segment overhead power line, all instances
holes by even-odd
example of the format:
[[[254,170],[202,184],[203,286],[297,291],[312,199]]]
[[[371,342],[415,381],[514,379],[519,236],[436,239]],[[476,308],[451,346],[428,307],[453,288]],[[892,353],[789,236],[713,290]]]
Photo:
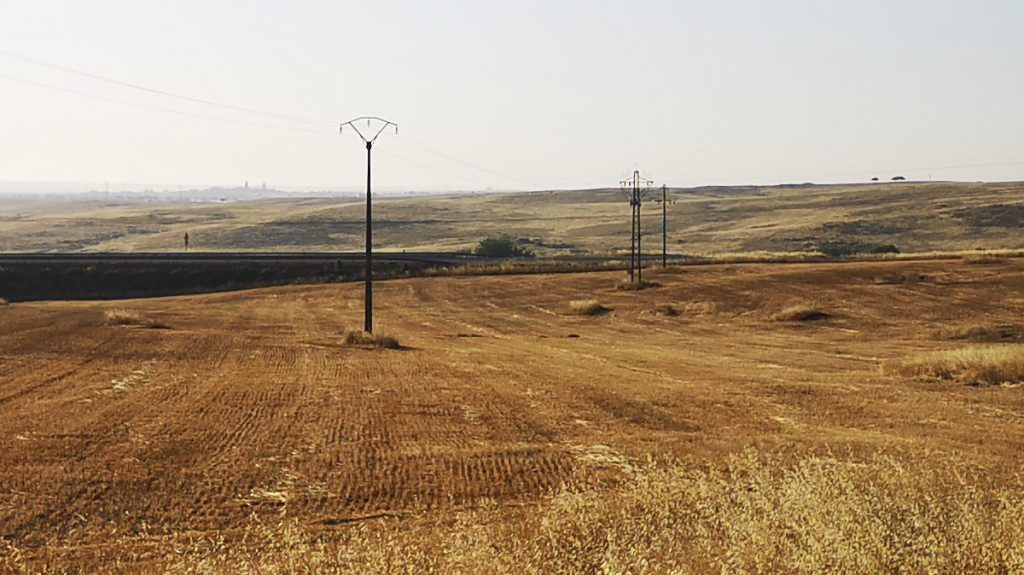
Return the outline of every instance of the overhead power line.
[[[518,181],[533,186],[541,187],[537,182],[493,170],[467,162],[444,152],[443,152],[407,136],[402,136],[398,139],[405,141],[411,145],[425,152],[457,164],[488,174],[512,181]]]
[[[406,163],[434,173],[459,180],[472,183],[482,188],[486,188],[489,184],[480,181],[476,179],[456,174],[429,166],[391,152],[380,150],[378,153],[395,158]]]
[[[74,74],[96,80],[163,96],[239,112],[262,116],[276,119],[331,126],[334,122],[266,111],[221,103],[205,99],[166,91],[91,73],[1,49],[0,55],[61,71],[67,73]]]
[[[8,75],[0,73],[0,77],[7,80],[50,90],[111,103],[176,115],[232,124],[316,134],[329,134],[329,130],[321,130],[292,126],[288,126],[228,118],[155,106],[62,87]],[[382,151],[383,154],[392,157],[408,164],[437,174],[471,183],[485,189],[489,185],[475,178],[457,174],[430,166],[392,152]]]
[[[309,133],[328,134],[336,125],[335,120],[313,118],[234,105],[150,87],[73,68],[0,48],[1,56],[123,87],[179,100],[262,117],[278,121],[299,124],[293,126],[230,118],[151,105],[76,90],[2,74],[0,78],[84,97],[177,115],[233,124]],[[756,171],[734,171],[730,174],[716,174],[716,180],[741,178],[776,180],[848,177],[856,178],[889,171],[913,173],[959,169],[1024,165],[1024,161],[966,163],[925,167],[877,167],[862,169],[852,168],[848,171],[824,173],[805,172],[801,174],[779,175],[765,175]],[[547,184],[481,166],[435,148],[408,136],[400,136],[397,141],[403,141],[423,152],[457,165],[511,182],[519,182],[535,189],[571,188],[588,187],[566,182]],[[486,186],[474,178],[456,175],[414,161],[392,153],[386,154],[429,171]],[[312,127],[321,126],[321,131]]]
[[[167,108],[134,102],[52,85],[7,75],[0,73],[0,78],[25,84],[103,101],[166,113],[228,123],[276,129],[321,134],[330,133],[325,130],[318,130],[293,126],[277,125],[273,124],[227,118]]]
[[[328,133],[336,124],[335,120],[317,119],[223,103],[184,94],[158,89],[81,70],[17,53],[0,48],[0,55],[76,75],[143,92],[232,111],[261,116],[281,121],[300,122],[307,127],[296,127],[227,118],[205,114],[178,110],[119,99],[0,74],[0,76],[9,80],[99,100],[168,113],[229,123],[312,133]],[[398,141],[404,141],[423,152],[480,172],[512,181],[518,181],[533,186],[539,186],[536,182],[496,171],[467,162],[407,136],[402,136]],[[407,163],[438,174],[473,183],[482,187],[489,186],[476,178],[458,175],[423,164],[397,154],[386,152],[388,156],[394,157]],[[313,125],[322,126],[322,131],[308,127]]]
[[[314,118],[257,109],[214,101],[198,97],[151,87],[132,82],[101,75],[0,48],[0,55],[44,67],[135,90],[180,100],[268,118],[280,121],[297,122],[308,127],[300,129],[225,118],[175,110],[117,99],[7,76],[8,79],[92,98],[171,113],[226,122],[300,131],[318,132],[307,126],[321,126],[325,132],[333,129],[336,124],[335,120]],[[423,152],[476,171],[501,178],[508,181],[519,182],[531,187],[540,188],[546,187],[535,181],[495,170],[466,161],[407,136],[401,136],[398,141],[404,141]],[[429,170],[479,184],[474,178],[455,176],[393,154],[387,154]]]
[[[292,126],[287,126],[221,117],[167,108],[120,99],[52,85],[16,77],[0,73],[0,78],[11,81],[55,91],[111,103],[176,115],[233,124],[322,135],[330,133],[330,131]],[[417,167],[437,174],[471,183],[485,189],[489,185],[475,178],[457,174],[430,166],[416,161],[399,154],[387,151],[381,151],[380,153]]]

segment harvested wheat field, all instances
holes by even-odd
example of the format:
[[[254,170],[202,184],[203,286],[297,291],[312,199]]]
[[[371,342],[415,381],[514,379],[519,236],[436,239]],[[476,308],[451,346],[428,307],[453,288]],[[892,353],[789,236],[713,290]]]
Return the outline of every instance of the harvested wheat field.
[[[210,295],[111,302],[14,303],[0,310],[0,570],[16,572],[263,573],[507,573],[1024,572],[1024,345],[1014,337],[1024,319],[1024,259],[984,262],[946,261],[692,266],[647,273],[660,286],[642,291],[617,290],[621,273],[413,279],[377,283],[377,321],[401,346],[353,345],[346,335],[361,325],[361,284],[275,288]],[[583,314],[571,302],[599,302],[603,313]]]

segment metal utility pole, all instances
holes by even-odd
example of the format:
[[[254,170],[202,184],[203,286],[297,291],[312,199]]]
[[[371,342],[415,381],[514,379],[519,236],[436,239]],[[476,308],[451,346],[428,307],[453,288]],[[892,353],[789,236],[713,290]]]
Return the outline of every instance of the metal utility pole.
[[[342,134],[346,126],[350,127],[364,142],[367,153],[367,170],[365,248],[365,281],[364,304],[364,332],[372,333],[373,329],[372,258],[372,206],[371,183],[371,160],[373,144],[379,135],[390,126],[394,126],[397,135],[398,125],[378,117],[361,117],[341,124],[339,130]],[[357,122],[366,122],[365,134],[357,127]]]
[[[663,268],[667,267],[667,186],[663,184],[662,189],[662,202],[661,200],[663,211],[663,247],[662,260]]]
[[[629,194],[631,210],[631,251],[630,256],[629,279],[631,284],[642,282],[642,256],[641,233],[641,222],[640,211],[642,199],[648,192],[653,182],[642,178],[638,170],[634,170],[632,178],[620,182],[623,191]]]
[[[656,201],[662,205],[662,265],[663,268],[667,267],[667,206],[669,202],[667,198],[667,185],[662,185],[662,198]]]

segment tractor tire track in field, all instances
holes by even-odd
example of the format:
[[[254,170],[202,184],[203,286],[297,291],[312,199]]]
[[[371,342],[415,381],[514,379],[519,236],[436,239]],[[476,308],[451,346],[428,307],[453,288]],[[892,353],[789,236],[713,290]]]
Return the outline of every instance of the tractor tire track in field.
[[[935,345],[933,319],[952,313],[949,305],[978,308],[994,321],[1013,322],[1024,310],[1024,300],[1001,299],[995,294],[1024,292],[1024,273],[1010,264],[1001,273],[939,263],[882,262],[844,266],[715,266],[650,273],[663,287],[633,293],[614,289],[621,273],[412,279],[377,284],[377,325],[401,339],[405,349],[388,351],[343,347],[343,333],[362,325],[362,285],[299,286],[116,303],[169,323],[169,330],[127,329],[102,324],[109,302],[16,304],[4,310],[0,333],[0,536],[31,547],[49,536],[76,545],[101,544],[112,530],[129,536],[233,529],[255,515],[295,517],[306,523],[339,527],[365,518],[446,514],[484,499],[504,504],[528,503],[560,489],[600,488],[626,479],[646,456],[682,458],[698,465],[751,443],[815,448],[841,441],[865,449],[911,438],[921,447],[961,448],[984,457],[1010,457],[1024,441],[1019,419],[1024,400],[1003,390],[980,396],[958,388],[936,392],[884,378],[877,362]],[[836,316],[821,325],[787,325],[769,320],[771,313],[799,301],[811,300]],[[946,284],[883,284],[874,279],[902,274],[935,275],[939,268],[950,275]],[[613,310],[599,318],[572,315],[568,301],[594,298]],[[978,445],[973,434],[980,417],[996,439]],[[923,434],[920,413],[951,423]],[[685,310],[677,318],[651,314],[658,304]],[[967,281],[973,272],[990,274],[985,284]]]

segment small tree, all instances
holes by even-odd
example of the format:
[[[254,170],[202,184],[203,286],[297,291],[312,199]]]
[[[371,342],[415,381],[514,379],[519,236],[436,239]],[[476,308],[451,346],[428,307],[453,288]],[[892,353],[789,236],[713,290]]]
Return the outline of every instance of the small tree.
[[[505,234],[501,236],[492,236],[485,239],[480,242],[473,252],[477,255],[488,257],[532,257],[533,253],[519,246],[515,240]]]

